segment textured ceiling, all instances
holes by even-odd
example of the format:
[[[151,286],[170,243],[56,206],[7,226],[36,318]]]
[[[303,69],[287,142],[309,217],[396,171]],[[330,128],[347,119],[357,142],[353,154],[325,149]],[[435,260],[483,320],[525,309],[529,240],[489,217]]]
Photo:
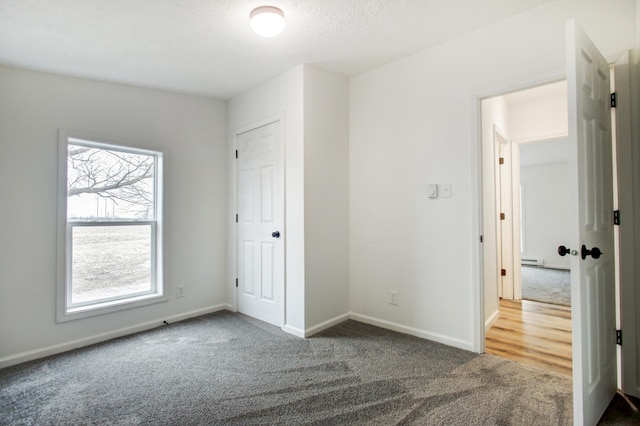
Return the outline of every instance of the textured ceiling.
[[[349,76],[365,71],[553,0],[204,0],[0,0],[0,64],[4,65],[227,99],[303,63]],[[263,5],[278,6],[285,12],[287,26],[281,35],[272,39],[263,39],[253,33],[248,26],[248,15],[253,8]]]

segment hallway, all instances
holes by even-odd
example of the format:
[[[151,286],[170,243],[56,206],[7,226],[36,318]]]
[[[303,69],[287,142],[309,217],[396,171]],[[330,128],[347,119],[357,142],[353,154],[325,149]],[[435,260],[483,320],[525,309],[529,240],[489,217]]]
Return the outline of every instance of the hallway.
[[[500,299],[500,317],[486,333],[486,353],[494,354],[510,359],[547,368],[551,370],[571,376],[572,370],[571,323],[571,308],[566,306],[554,305],[530,301],[517,301]]]

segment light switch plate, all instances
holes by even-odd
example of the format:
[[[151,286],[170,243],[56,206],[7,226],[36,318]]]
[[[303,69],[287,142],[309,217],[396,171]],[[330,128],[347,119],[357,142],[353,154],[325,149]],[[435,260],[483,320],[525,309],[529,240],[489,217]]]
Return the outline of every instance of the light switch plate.
[[[451,184],[449,183],[445,183],[447,184],[441,184],[440,187],[440,196],[443,198],[450,198],[451,196]]]
[[[428,184],[427,191],[428,197],[432,199],[434,199],[438,197],[438,185],[436,184]]]

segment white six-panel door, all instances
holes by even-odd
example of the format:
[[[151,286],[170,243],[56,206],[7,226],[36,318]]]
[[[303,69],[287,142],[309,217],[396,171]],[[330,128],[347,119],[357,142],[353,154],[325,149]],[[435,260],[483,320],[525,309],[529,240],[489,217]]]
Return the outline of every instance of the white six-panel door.
[[[275,325],[282,326],[284,319],[284,184],[283,149],[281,122],[277,121],[237,135],[236,141],[237,145],[238,221],[237,227],[238,271],[238,282],[237,295],[238,311],[245,314]]]
[[[613,188],[609,65],[586,35],[572,21],[567,24],[567,74],[569,94],[569,164],[570,188],[578,188],[572,195],[571,212],[575,225],[570,247],[573,251],[571,260],[572,292],[573,354],[574,424],[595,425],[616,392],[615,286],[613,223]],[[602,252],[601,256],[592,256],[596,248]]]

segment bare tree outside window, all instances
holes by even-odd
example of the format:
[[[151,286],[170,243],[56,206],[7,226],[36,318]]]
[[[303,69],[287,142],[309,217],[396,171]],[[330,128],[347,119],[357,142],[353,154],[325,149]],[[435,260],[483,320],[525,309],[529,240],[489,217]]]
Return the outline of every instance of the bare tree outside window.
[[[118,220],[136,219],[141,220],[151,220],[154,214],[153,209],[154,201],[153,196],[154,156],[134,153],[69,144],[67,159],[68,164],[67,183],[67,194],[70,202],[68,206],[68,219],[97,217],[101,219],[110,218]],[[90,206],[94,203],[96,207],[93,212]],[[73,197],[78,197],[78,201],[74,203]],[[102,201],[104,208],[99,208]]]

